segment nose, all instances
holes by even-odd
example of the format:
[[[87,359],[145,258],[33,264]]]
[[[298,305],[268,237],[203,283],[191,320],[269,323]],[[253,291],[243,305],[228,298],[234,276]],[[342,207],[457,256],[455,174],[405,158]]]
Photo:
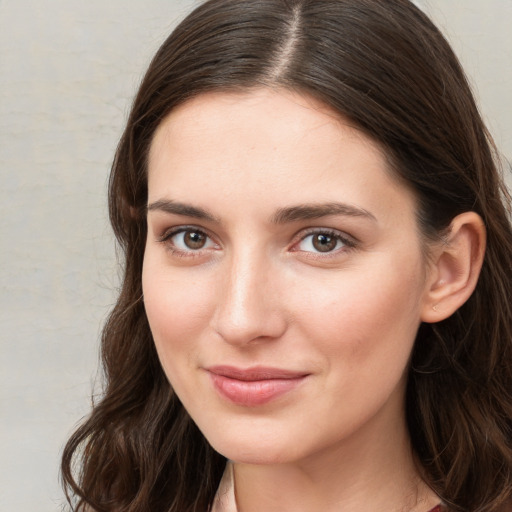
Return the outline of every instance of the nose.
[[[217,294],[218,300],[213,317],[213,329],[228,343],[241,346],[258,341],[277,339],[283,335],[287,327],[287,321],[282,296],[281,281],[278,270],[273,264],[263,257],[245,254],[234,257],[223,273]]]

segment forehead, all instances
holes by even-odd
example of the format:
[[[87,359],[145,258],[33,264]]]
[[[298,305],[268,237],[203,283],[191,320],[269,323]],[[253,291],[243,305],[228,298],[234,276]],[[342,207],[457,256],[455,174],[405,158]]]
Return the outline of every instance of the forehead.
[[[149,157],[149,200],[156,200],[163,196],[189,201],[192,194],[196,200],[215,204],[215,193],[231,196],[234,201],[241,195],[241,207],[246,209],[251,202],[278,205],[284,201],[304,202],[335,201],[380,206],[384,214],[402,207],[414,209],[412,193],[399,183],[390,170],[386,156],[380,146],[332,110],[311,97],[285,90],[257,89],[240,93],[218,92],[201,95],[181,105],[171,112],[158,127],[151,145]]]
[[[201,136],[206,143],[205,135],[211,130],[211,140],[219,142],[215,134],[221,130],[232,137],[241,136],[249,132],[254,148],[260,142],[277,144],[285,139],[287,143],[294,141],[298,143],[304,142],[304,137],[308,137],[310,143],[314,143],[315,135],[314,131],[319,131],[319,135],[326,137],[327,133],[324,127],[337,132],[337,136],[342,134],[345,139],[350,138],[357,139],[363,144],[367,144],[384,153],[378,144],[365,135],[340,114],[328,106],[309,95],[296,92],[281,88],[270,88],[263,87],[238,91],[220,91],[204,93],[175,107],[164,119],[158,127],[153,138],[154,143],[166,137],[166,144],[172,143],[171,138],[177,136],[182,139]],[[150,154],[154,153],[155,144],[152,144]]]

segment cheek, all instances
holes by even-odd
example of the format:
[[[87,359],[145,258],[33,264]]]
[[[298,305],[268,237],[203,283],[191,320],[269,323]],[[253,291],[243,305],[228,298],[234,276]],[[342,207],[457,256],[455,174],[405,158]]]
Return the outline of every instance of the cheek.
[[[193,354],[196,348],[194,342],[199,338],[199,334],[208,322],[214,300],[212,291],[214,287],[205,282],[204,276],[193,276],[189,271],[186,279],[182,279],[180,271],[172,270],[154,262],[149,256],[144,263],[142,279],[145,309],[156,347],[164,369],[171,365],[175,365],[179,358],[184,355],[188,357]]]
[[[367,266],[364,273],[352,272],[338,275],[339,279],[325,282],[309,293],[308,300],[304,301],[304,290],[296,289],[294,294],[295,300],[296,321],[301,330],[300,337],[319,359],[321,368],[326,371],[321,390],[314,402],[320,410],[317,417],[325,417],[326,411],[331,419],[329,431],[334,439],[343,427],[345,433],[353,431],[368,420],[393,397],[397,408],[401,407],[402,394],[405,386],[404,374],[407,368],[419,323],[419,298],[422,294],[419,276],[409,264],[409,269],[405,266],[388,267],[389,272],[385,275],[380,271],[369,272]],[[308,412],[303,421],[308,421]]]
[[[332,276],[327,276],[312,287],[310,282],[307,291],[303,289],[299,280],[289,298],[294,301],[294,316],[306,332],[307,339],[318,342],[319,347],[331,361],[343,360],[344,365],[352,364],[360,368],[378,366],[383,358],[387,360],[396,360],[399,366],[408,360],[420,321],[420,302],[422,290],[421,274],[419,267],[410,263],[415,260],[411,258],[409,262],[401,260],[393,264],[386,262],[374,266],[366,265],[362,271],[355,269]]]
[[[200,341],[205,328],[208,324],[212,305],[214,301],[211,295],[214,287],[205,285],[204,280],[191,278],[183,279],[179,271],[171,270],[165,265],[155,265],[149,257],[144,263],[142,282],[145,308],[156,349],[163,370],[174,391],[183,403],[196,404],[200,410],[207,407],[206,397],[197,395],[196,390],[199,383],[194,380],[201,351]]]

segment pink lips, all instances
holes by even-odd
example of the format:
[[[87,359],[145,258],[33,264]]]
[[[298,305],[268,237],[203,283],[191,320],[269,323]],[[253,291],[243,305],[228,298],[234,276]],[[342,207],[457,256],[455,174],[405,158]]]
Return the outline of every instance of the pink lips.
[[[248,406],[255,406],[264,404],[292,390],[302,382],[309,374],[301,373],[276,368],[256,367],[245,369],[241,369],[229,366],[215,366],[207,369],[214,386],[220,395],[237,405]]]

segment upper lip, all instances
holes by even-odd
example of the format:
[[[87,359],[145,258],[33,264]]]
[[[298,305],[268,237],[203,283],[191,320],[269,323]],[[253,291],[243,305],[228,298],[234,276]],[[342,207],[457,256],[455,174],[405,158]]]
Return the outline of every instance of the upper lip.
[[[305,372],[276,368],[270,367],[258,366],[247,368],[241,368],[225,365],[219,365],[206,368],[207,371],[220,376],[242,381],[255,381],[279,379],[295,379],[304,377],[309,374]]]

